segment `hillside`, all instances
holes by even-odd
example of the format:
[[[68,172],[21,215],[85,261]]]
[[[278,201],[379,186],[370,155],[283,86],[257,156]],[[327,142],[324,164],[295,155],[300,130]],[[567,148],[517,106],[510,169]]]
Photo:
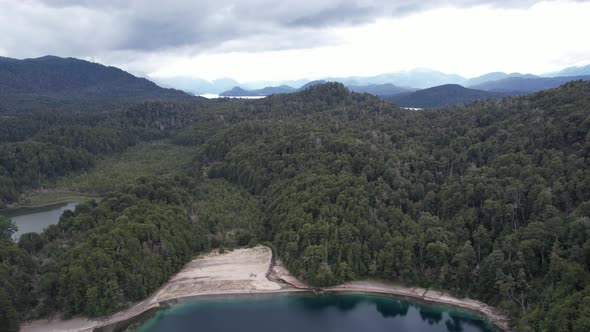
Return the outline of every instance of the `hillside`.
[[[586,80],[590,79],[590,76],[564,76],[560,77],[540,77],[536,78],[514,77],[508,77],[503,79],[485,82],[485,83],[470,86],[470,88],[488,91],[503,92],[514,94],[526,94],[557,87],[568,82],[578,80]]]
[[[107,98],[169,98],[188,97],[189,95],[178,90],[161,88],[154,83],[146,79],[136,77],[120,69],[73,58],[63,58],[52,56],[46,56],[38,58],[20,60],[9,58],[0,58],[0,96],[25,96],[67,98],[90,97]]]
[[[460,85],[454,84],[449,84],[421,90],[411,93],[400,94],[396,96],[388,96],[383,98],[404,107],[421,108],[431,108],[470,102],[481,99],[486,99],[490,98],[497,99],[507,95],[503,93],[485,91],[466,88]]]
[[[350,92],[344,85],[336,83],[317,84],[297,93],[275,95],[257,100],[222,99],[202,105],[158,101],[100,113],[40,112],[0,118],[0,200],[7,205],[19,199],[21,194],[60,181],[76,185],[90,176],[104,200],[85,203],[40,234],[23,235],[18,243],[12,242],[10,221],[0,218],[0,256],[8,258],[0,262],[0,282],[0,302],[10,324],[18,328],[18,321],[52,314],[104,316],[145,298],[193,257],[212,248],[228,249],[270,242],[290,271],[313,286],[328,286],[359,279],[378,279],[447,291],[457,296],[474,298],[507,311],[512,317],[515,331],[559,331],[561,326],[575,326],[586,332],[590,291],[590,173],[588,135],[590,128],[590,82],[580,81],[534,94],[415,112],[402,109],[375,96]]]

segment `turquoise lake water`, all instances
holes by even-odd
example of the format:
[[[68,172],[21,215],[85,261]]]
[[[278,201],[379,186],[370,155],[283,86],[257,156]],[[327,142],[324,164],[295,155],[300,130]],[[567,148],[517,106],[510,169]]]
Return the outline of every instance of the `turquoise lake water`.
[[[228,331],[277,332],[354,332],[392,331],[401,332],[417,331],[424,332],[444,331],[451,332],[491,332],[495,330],[478,316],[468,312],[440,306],[416,303],[384,296],[357,294],[340,294],[336,295],[291,295],[269,296],[227,297],[201,300],[196,302],[179,305],[159,312],[139,328],[138,332],[169,332],[208,331],[223,332]]]

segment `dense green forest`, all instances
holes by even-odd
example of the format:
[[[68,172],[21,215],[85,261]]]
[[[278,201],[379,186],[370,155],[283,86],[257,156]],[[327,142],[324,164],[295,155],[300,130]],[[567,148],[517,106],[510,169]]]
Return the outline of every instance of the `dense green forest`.
[[[0,220],[0,325],[16,331],[19,321],[60,312],[67,317],[76,314],[103,316],[147,296],[197,253],[210,248],[251,245],[261,241],[271,241],[291,271],[314,286],[329,286],[353,279],[376,278],[448,290],[458,295],[476,298],[508,311],[518,331],[590,331],[590,82],[580,81],[531,95],[416,112],[402,109],[371,95],[351,93],[340,83],[319,84],[294,94],[275,95],[259,100],[165,101],[141,103],[111,111],[93,112],[35,112],[0,118],[0,198],[5,205],[15,202],[21,193],[42,186],[69,183],[98,168],[105,169],[124,163],[124,155],[137,148],[143,154],[161,154],[158,143],[185,156],[180,167],[128,170],[132,180],[101,187],[102,201],[83,203],[42,234],[26,234],[16,243],[10,239],[14,227],[6,220]]]

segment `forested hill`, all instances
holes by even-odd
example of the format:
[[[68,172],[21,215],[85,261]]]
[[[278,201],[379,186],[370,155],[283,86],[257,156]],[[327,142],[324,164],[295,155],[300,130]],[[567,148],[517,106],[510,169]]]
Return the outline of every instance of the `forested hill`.
[[[382,97],[403,107],[424,108],[432,108],[444,106],[471,102],[477,100],[490,98],[497,99],[508,95],[508,93],[484,91],[466,88],[460,85],[454,84],[449,84],[425,89],[410,93],[406,93],[390,96]]]
[[[175,98],[189,96],[185,93],[178,90],[161,88],[154,83],[146,79],[136,77],[118,68],[105,66],[95,63],[73,58],[62,58],[54,56],[47,56],[38,58],[20,60],[9,58],[0,58],[0,96],[12,96],[16,95],[56,97],[105,97],[128,98]]]
[[[338,83],[319,84],[294,94],[279,94],[258,100],[216,100],[206,104],[144,103],[125,110],[101,113],[44,113],[1,118],[0,188],[6,201],[15,200],[21,191],[98,167],[94,160],[126,150],[128,146],[155,139],[167,139],[167,150],[179,149],[190,161],[177,168],[141,176],[111,188],[100,202],[83,203],[41,234],[23,235],[17,244],[9,238],[13,227],[0,217],[0,325],[17,331],[19,320],[58,313],[100,316],[120,309],[148,296],[194,255],[214,247],[230,248],[269,241],[293,274],[316,286],[334,285],[352,279],[378,278],[415,286],[430,287],[481,300],[509,312],[517,331],[589,331],[590,323],[590,81],[578,81],[528,96],[510,97],[416,112],[404,110],[373,95],[353,93]]]
[[[590,291],[590,81],[580,81],[529,96],[479,101],[471,104],[418,112],[400,110],[369,96],[349,93],[339,84],[321,85],[298,94],[277,96],[252,103],[249,118],[265,120],[235,124],[214,135],[205,142],[201,161],[211,178],[222,178],[262,198],[263,238],[273,241],[279,254],[292,272],[315,285],[331,285],[356,278],[383,278],[411,284],[445,289],[482,300],[511,312],[518,331],[585,331],[590,329],[590,313],[586,304]]]

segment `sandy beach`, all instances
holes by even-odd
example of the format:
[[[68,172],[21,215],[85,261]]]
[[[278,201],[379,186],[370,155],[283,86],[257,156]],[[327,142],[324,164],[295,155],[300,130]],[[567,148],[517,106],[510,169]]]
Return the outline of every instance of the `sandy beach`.
[[[238,249],[221,254],[214,252],[200,256],[188,263],[166,283],[148,298],[110,316],[94,319],[80,317],[64,320],[59,318],[39,320],[23,323],[20,330],[24,332],[99,331],[103,332],[115,330],[114,328],[128,325],[131,320],[173,303],[201,296],[243,294],[263,294],[297,292],[341,293],[345,292],[385,294],[428,301],[467,309],[478,313],[503,331],[510,331],[508,318],[499,313],[496,309],[478,301],[453,297],[446,293],[427,289],[406,287],[379,281],[356,281],[333,287],[321,289],[311,288],[290,273],[280,260],[273,261],[272,250],[264,245],[251,248]]]
[[[255,294],[306,291],[307,287],[288,273],[288,270],[279,263],[271,267],[273,257],[271,249],[264,246],[258,246],[253,248],[238,249],[222,254],[214,252],[200,256],[187,264],[165,284],[147,299],[136,304],[125,310],[116,313],[110,316],[97,319],[90,319],[83,317],[77,317],[67,320],[57,319],[46,319],[29,322],[22,324],[20,331],[25,332],[92,331],[98,328],[108,332],[108,327],[128,320],[148,311],[156,309],[169,302],[189,298],[208,295]],[[289,281],[294,281],[298,287],[290,286]]]

